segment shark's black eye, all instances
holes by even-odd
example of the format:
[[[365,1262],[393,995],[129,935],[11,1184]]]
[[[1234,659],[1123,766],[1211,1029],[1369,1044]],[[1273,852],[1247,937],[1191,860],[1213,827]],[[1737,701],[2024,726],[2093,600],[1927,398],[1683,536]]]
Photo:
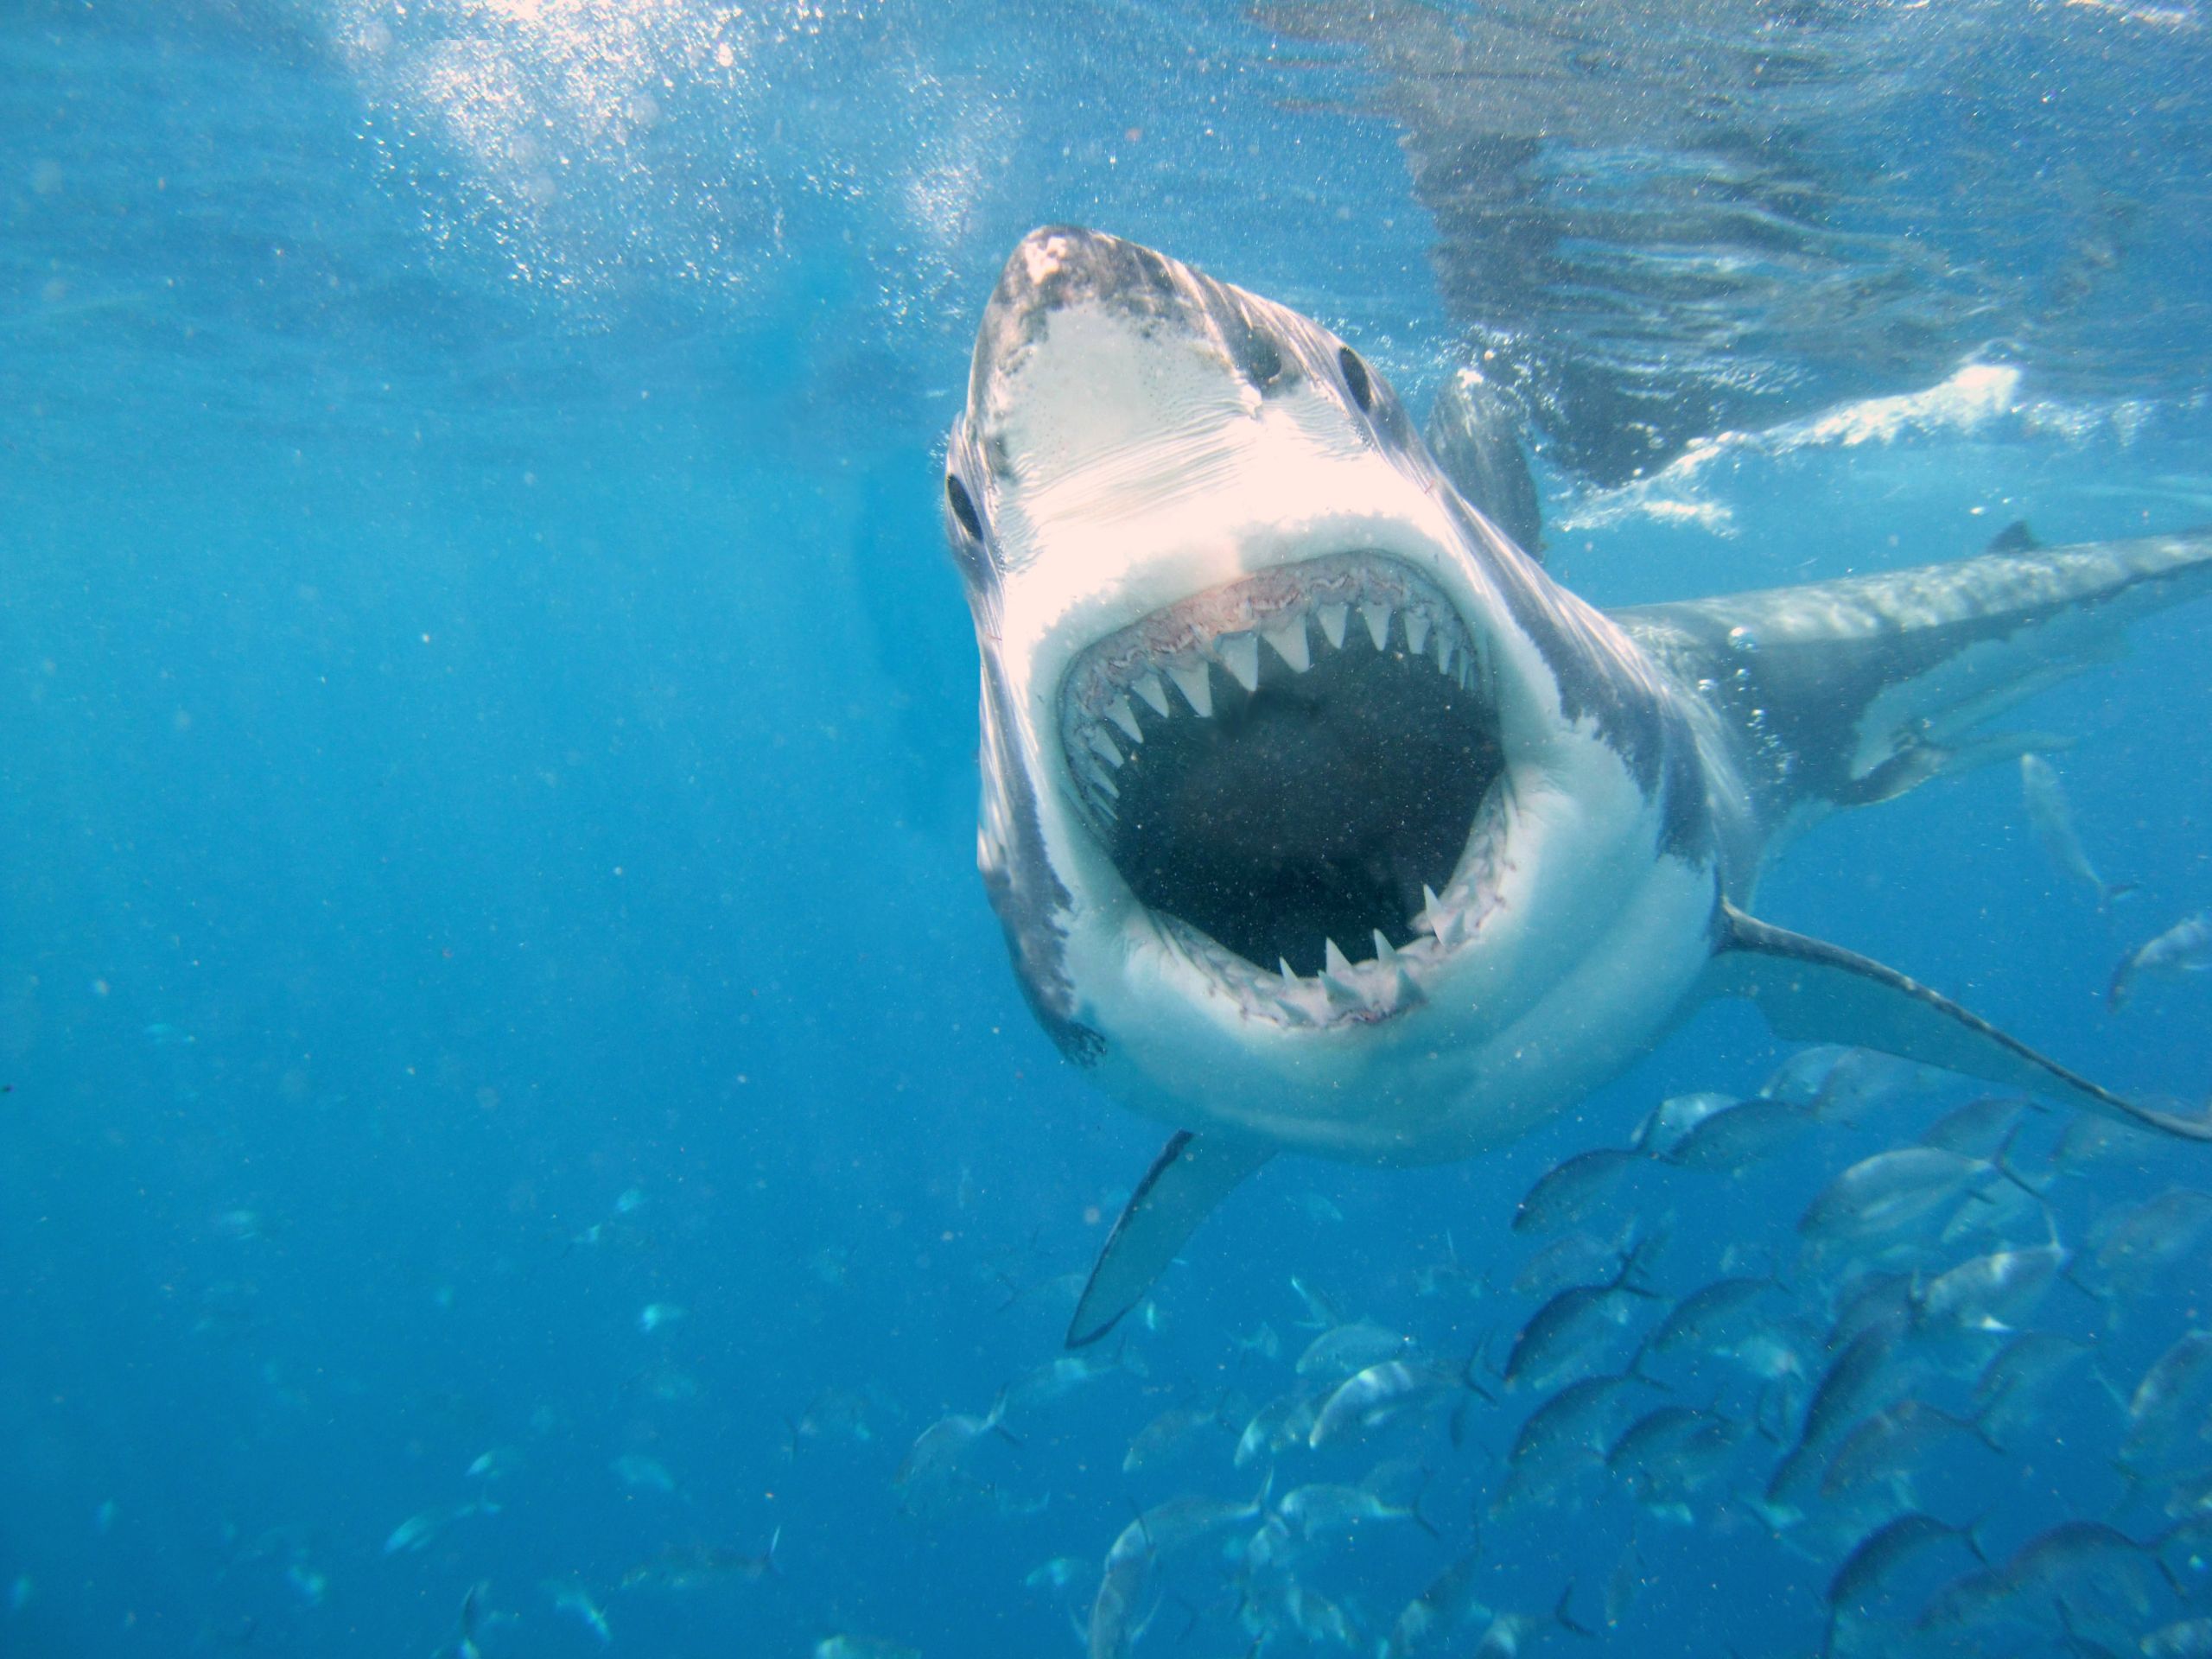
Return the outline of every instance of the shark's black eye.
[[[968,537],[979,542],[982,539],[983,531],[980,515],[967,489],[957,476],[948,474],[946,480],[946,494],[950,511]]]
[[[1340,372],[1350,395],[1363,413],[1370,411],[1372,402],[1372,386],[1367,369],[1361,359],[1348,347],[1340,347],[1338,356]]]

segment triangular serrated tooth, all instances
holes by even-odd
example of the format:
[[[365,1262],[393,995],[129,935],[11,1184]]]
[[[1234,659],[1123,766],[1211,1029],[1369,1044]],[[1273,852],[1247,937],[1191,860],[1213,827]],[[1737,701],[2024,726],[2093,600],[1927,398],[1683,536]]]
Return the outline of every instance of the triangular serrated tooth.
[[[1351,965],[1332,938],[1325,938],[1324,973],[1325,976],[1335,979],[1349,986],[1351,974]]]
[[[1118,798],[1118,790],[1099,760],[1087,754],[1078,757],[1076,766],[1078,776],[1094,790],[1094,799],[1111,815],[1110,808],[1107,804]]]
[[[1117,768],[1123,764],[1123,757],[1120,750],[1102,727],[1091,726],[1086,730],[1085,736],[1091,747],[1111,766]]]
[[[1131,705],[1126,697],[1118,697],[1108,706],[1106,712],[1114,723],[1135,743],[1143,742],[1143,734]]]
[[[1432,624],[1430,617],[1418,610],[1409,609],[1405,615],[1405,626],[1409,653],[1416,657],[1421,655],[1428,638]]]
[[[1234,678],[1248,693],[1256,690],[1259,668],[1258,658],[1259,640],[1255,635],[1249,633],[1235,633],[1220,637],[1213,643],[1216,655]]]
[[[1310,1013],[1287,997],[1274,998],[1274,1005],[1281,1014],[1293,1025],[1312,1028],[1317,1022]]]
[[[1363,603],[1359,608],[1375,649],[1378,652],[1385,650],[1392,610],[1389,606],[1375,603]]]
[[[1386,966],[1395,965],[1396,961],[1396,950],[1380,929],[1372,930],[1372,937],[1376,950],[1376,960]]]
[[[1135,681],[1130,688],[1162,717],[1172,717],[1172,707],[1165,688],[1157,675],[1147,673]]]
[[[1207,664],[1201,662],[1186,667],[1170,665],[1167,670],[1169,676],[1195,713],[1203,717],[1210,717],[1212,713],[1212,702]]]
[[[1284,980],[1295,980],[1298,976],[1288,963],[1287,957],[1279,955],[1278,972]]]
[[[1441,901],[1433,888],[1425,883],[1422,888],[1423,906],[1422,912],[1414,920],[1442,939],[1441,912]]]
[[[1344,604],[1325,604],[1317,607],[1315,613],[1327,642],[1332,649],[1342,649],[1350,608]]]
[[[1262,636],[1269,645],[1295,673],[1305,673],[1311,665],[1310,647],[1304,615],[1300,613],[1275,628],[1265,631]]]
[[[1447,677],[1452,677],[1452,665],[1455,652],[1455,646],[1448,632],[1440,628],[1434,639],[1434,652],[1439,671]]]
[[[1449,911],[1437,931],[1440,940],[1448,947],[1462,944],[1470,932],[1474,918],[1469,908],[1464,906]]]

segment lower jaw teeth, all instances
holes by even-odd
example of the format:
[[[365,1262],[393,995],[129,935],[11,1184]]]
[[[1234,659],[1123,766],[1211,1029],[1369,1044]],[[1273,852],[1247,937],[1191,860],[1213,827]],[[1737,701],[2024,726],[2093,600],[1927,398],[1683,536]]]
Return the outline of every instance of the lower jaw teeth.
[[[1271,974],[1224,950],[1208,937],[1170,918],[1163,918],[1163,933],[1181,953],[1229,985],[1249,1005],[1297,1026],[1316,1027],[1348,1017],[1381,1020],[1426,1001],[1408,957],[1421,947],[1392,948],[1372,961],[1351,963],[1331,940],[1326,948],[1327,963],[1319,975],[1299,975],[1286,960]]]
[[[1423,1005],[1428,1001],[1421,980],[1472,938],[1502,903],[1496,887],[1503,875],[1503,842],[1509,786],[1501,783],[1484,802],[1461,866],[1442,895],[1424,886],[1422,910],[1413,918],[1416,938],[1395,946],[1378,928],[1370,934],[1376,954],[1370,960],[1352,963],[1334,938],[1325,939],[1319,971],[1302,974],[1280,958],[1272,972],[1231,951],[1211,936],[1169,913],[1152,912],[1163,939],[1173,950],[1238,999],[1252,1014],[1300,1027],[1321,1027],[1347,1020],[1376,1021]]]

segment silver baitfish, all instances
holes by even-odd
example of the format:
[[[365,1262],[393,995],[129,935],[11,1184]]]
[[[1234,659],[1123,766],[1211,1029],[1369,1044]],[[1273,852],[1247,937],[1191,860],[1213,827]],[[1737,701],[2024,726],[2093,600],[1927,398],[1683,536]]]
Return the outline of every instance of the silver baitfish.
[[[2114,1012],[2121,1008],[2133,995],[2136,980],[2145,973],[2168,974],[2200,973],[2212,968],[2212,910],[2204,910],[2183,919],[2129,953],[2116,968],[2108,984],[2107,1004]]]

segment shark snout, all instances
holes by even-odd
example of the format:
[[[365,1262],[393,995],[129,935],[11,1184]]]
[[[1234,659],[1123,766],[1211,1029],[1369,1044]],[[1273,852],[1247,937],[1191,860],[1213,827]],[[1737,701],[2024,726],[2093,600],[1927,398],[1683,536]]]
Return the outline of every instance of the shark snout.
[[[1333,345],[1325,353],[1298,332],[1313,330],[1264,301],[1219,283],[1147,247],[1100,232],[1055,226],[1033,231],[1014,249],[988,303],[975,349],[965,426],[995,496],[1043,488],[1075,472],[1114,465],[1114,458],[1168,454],[1166,463],[1128,461],[1159,474],[1230,442],[1285,394],[1308,383],[1315,361],[1333,365]]]
[[[1204,308],[1192,307],[1195,285],[1205,282],[1187,268],[1152,250],[1110,235],[1072,226],[1046,226],[1026,235],[1007,259],[987,308],[983,339],[996,339],[1002,352],[1033,340],[1053,313],[1089,308],[1160,322],[1183,317],[1195,327]]]

